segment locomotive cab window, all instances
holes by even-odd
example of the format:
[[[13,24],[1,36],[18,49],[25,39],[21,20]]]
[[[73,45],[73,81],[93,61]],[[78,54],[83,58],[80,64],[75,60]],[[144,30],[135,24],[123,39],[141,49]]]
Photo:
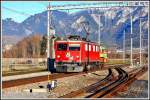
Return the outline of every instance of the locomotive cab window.
[[[80,51],[80,44],[69,44],[69,50],[72,51]]]
[[[63,43],[59,43],[61,44],[57,44],[57,49],[61,51],[67,50],[67,44]]]

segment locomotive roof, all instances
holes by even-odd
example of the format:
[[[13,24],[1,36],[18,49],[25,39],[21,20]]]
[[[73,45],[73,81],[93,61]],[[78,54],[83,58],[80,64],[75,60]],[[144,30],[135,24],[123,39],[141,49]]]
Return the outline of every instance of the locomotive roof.
[[[57,42],[88,42],[93,44],[100,45],[96,42],[95,42],[85,39],[87,38],[81,37],[78,35],[68,35],[64,38],[59,39],[61,40],[57,40]]]
[[[59,40],[56,42],[89,42],[90,43],[100,45],[96,42],[87,41],[79,40]]]

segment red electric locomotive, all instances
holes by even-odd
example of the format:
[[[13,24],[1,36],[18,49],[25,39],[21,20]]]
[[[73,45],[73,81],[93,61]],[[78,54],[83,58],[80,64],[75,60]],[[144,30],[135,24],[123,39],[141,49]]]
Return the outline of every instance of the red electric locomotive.
[[[59,40],[55,42],[55,55],[56,71],[59,72],[81,72],[85,70],[88,70],[93,67],[98,66],[99,66],[101,62],[100,61],[100,52],[98,43],[87,41],[79,36],[69,36],[68,38],[63,40]]]

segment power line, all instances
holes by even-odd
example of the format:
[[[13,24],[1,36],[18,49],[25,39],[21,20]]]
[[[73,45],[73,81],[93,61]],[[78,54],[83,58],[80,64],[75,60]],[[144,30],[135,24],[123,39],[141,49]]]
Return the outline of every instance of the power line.
[[[26,16],[30,16],[32,15],[19,11],[9,8],[2,6],[2,8],[10,11],[16,13]]]
[[[141,6],[145,7],[148,6],[149,3],[145,2],[143,6],[143,3],[142,6],[140,2],[139,5],[133,4],[135,2],[129,3],[131,2],[124,2],[120,1],[122,2],[102,2],[88,3],[73,4],[59,5],[53,5],[51,6],[51,10],[60,10],[75,9],[83,9],[94,8],[109,7],[132,7]]]
[[[72,7],[85,6],[94,6],[92,5],[96,6],[100,6],[100,5],[104,7],[119,7],[128,6],[126,7],[133,6],[148,6],[148,4],[142,5],[129,4],[129,2],[124,2],[120,1],[122,2],[100,2],[90,3],[86,3],[74,4],[70,4],[60,5],[50,6],[54,8],[65,7]]]

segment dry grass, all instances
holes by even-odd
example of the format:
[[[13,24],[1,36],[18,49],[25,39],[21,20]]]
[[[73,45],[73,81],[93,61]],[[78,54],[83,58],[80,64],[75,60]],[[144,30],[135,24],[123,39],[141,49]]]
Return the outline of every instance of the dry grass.
[[[47,69],[46,65],[41,64],[41,62],[45,61],[47,59],[43,58],[2,58],[2,76],[15,75],[29,73],[44,71],[48,70]],[[28,60],[32,61],[30,62],[32,63],[27,63]]]
[[[108,62],[105,64],[130,64],[130,60],[128,59],[126,59],[124,63],[123,59],[108,59]]]
[[[20,70],[18,69],[14,69],[11,71],[4,71],[2,72],[2,76],[6,76],[15,75],[25,74],[29,73],[33,73],[38,72],[47,71],[47,69],[45,68],[32,68],[28,69],[23,69],[25,70],[21,69]]]

